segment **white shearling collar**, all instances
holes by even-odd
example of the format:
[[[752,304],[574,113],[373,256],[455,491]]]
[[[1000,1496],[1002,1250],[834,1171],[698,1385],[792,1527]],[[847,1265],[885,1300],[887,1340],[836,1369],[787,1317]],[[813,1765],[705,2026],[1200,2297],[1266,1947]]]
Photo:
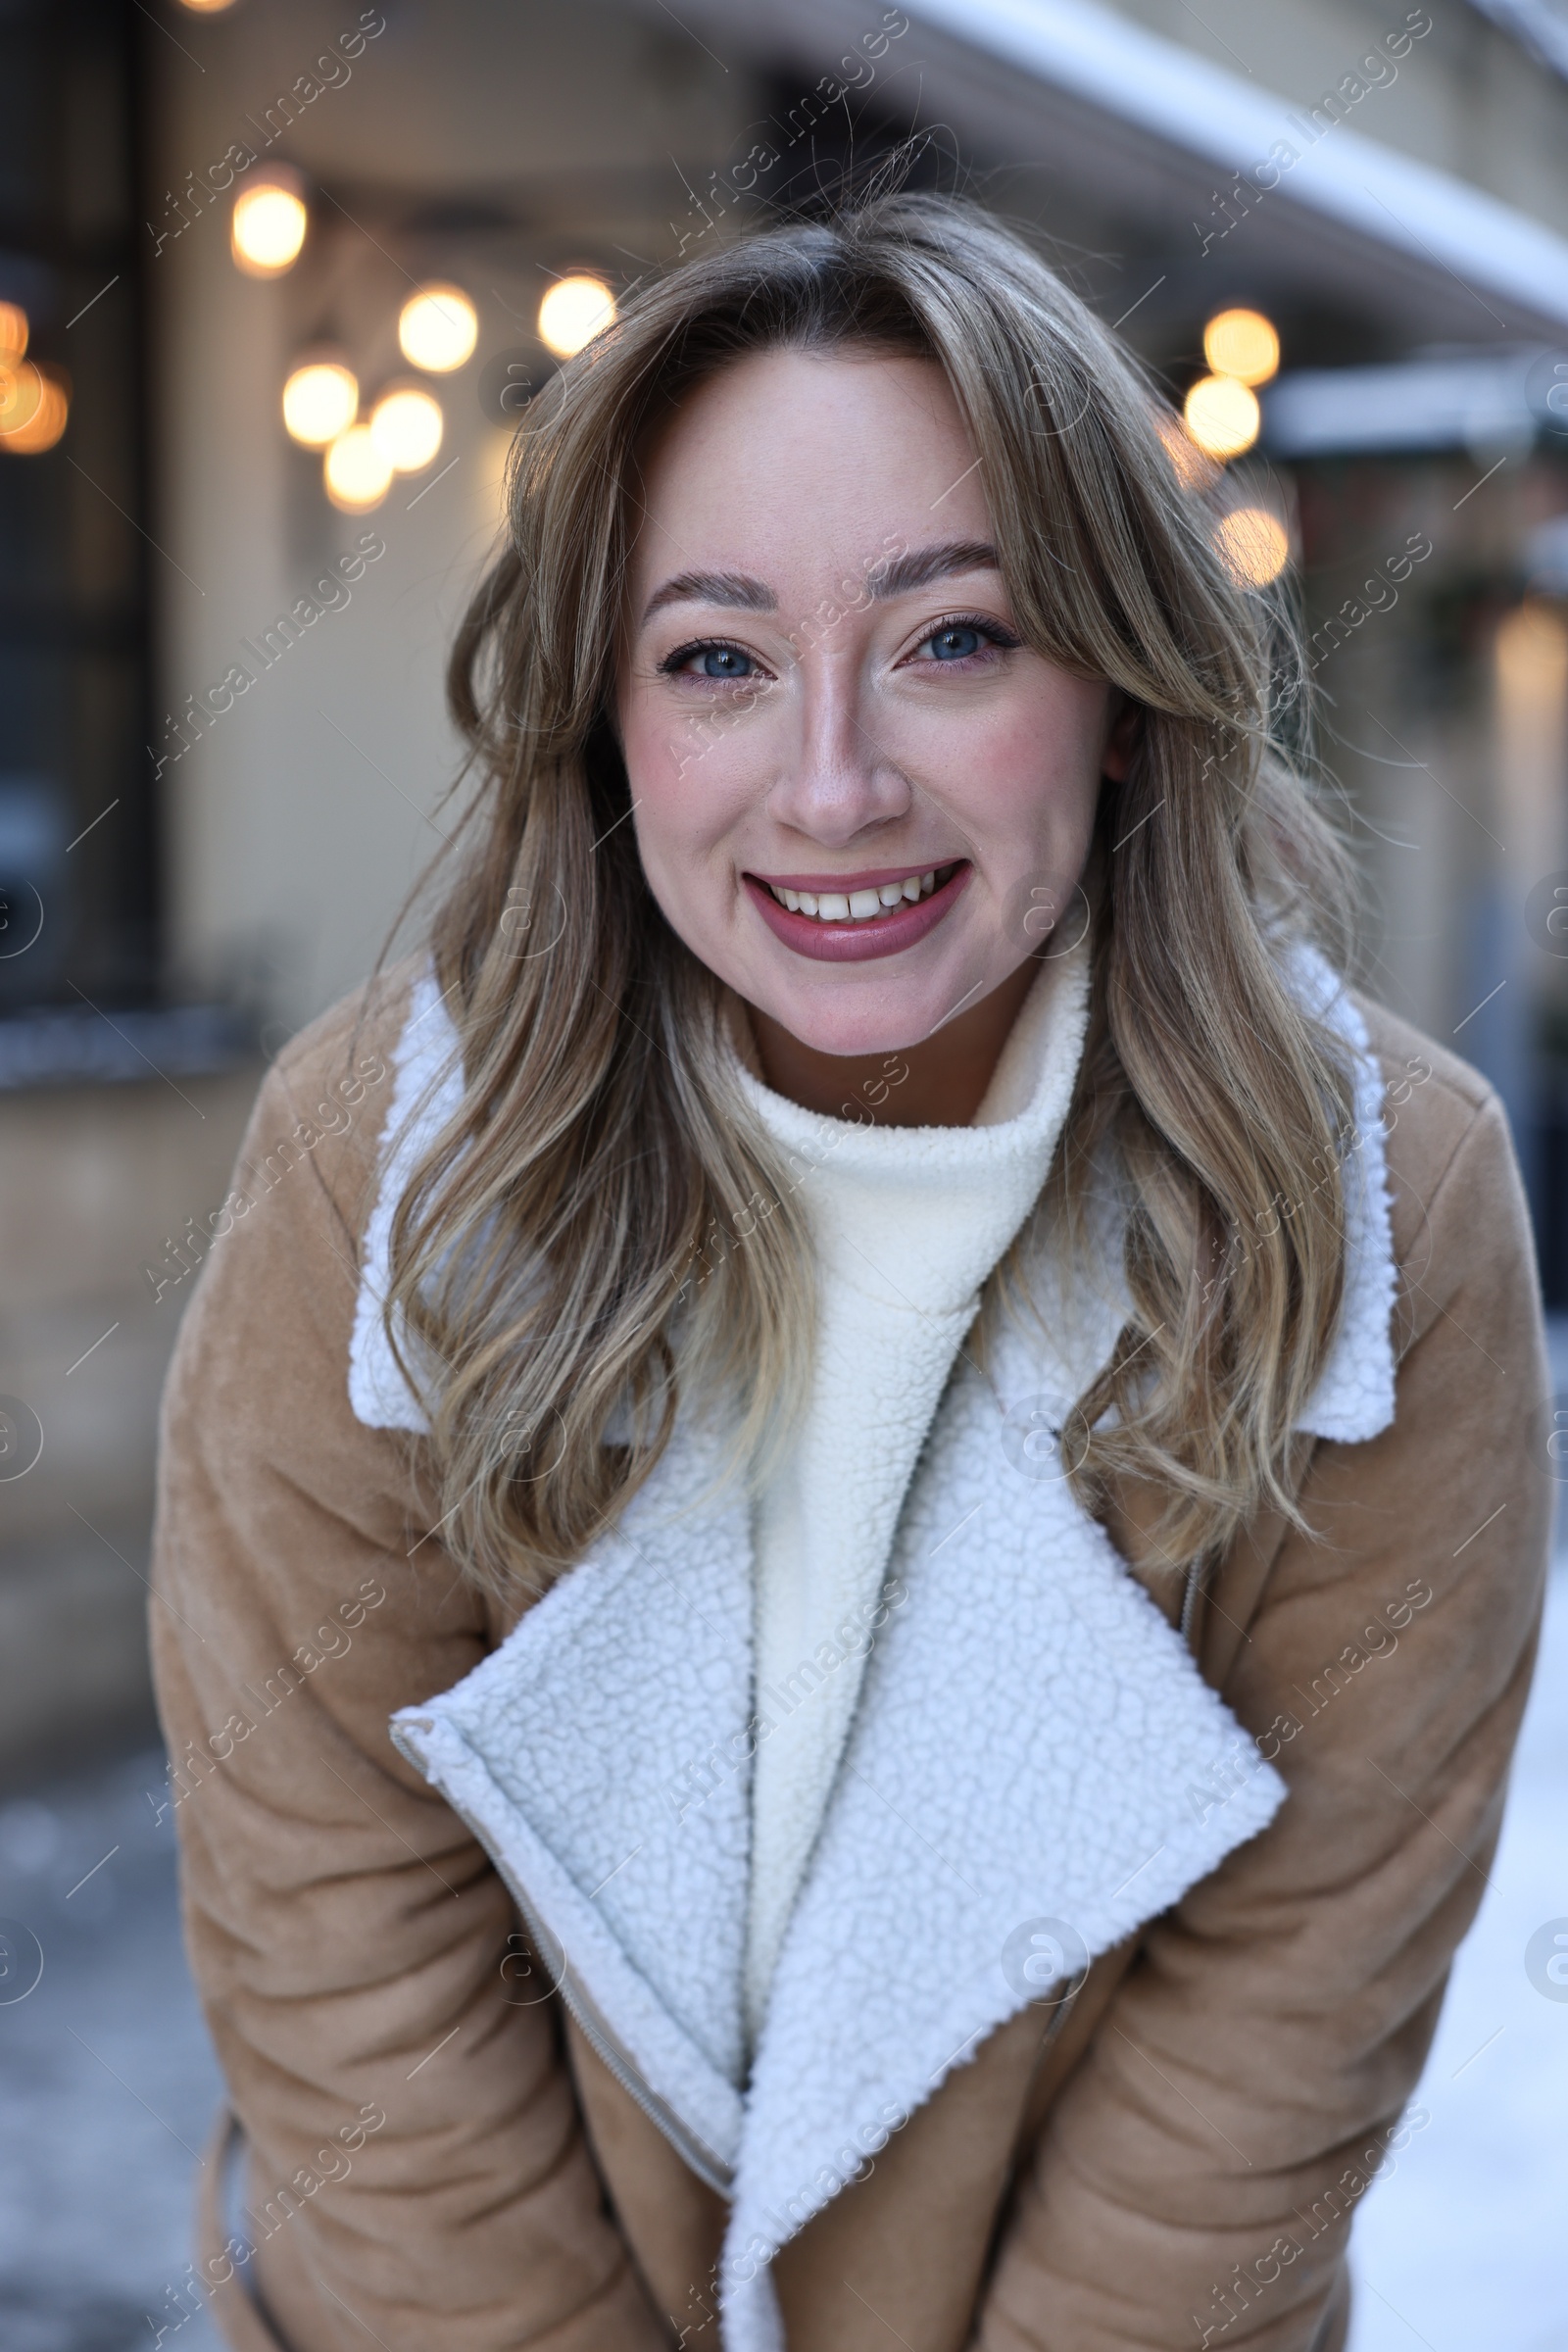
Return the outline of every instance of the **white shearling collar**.
[[[1298,946],[1287,962],[1287,973],[1303,1001],[1352,1047],[1355,1063],[1355,1130],[1346,1166],[1346,1285],[1339,1327],[1313,1395],[1298,1425],[1304,1433],[1346,1442],[1369,1440],[1393,1421],[1395,1369],[1392,1318],[1396,1283],[1382,1110],[1384,1089],[1363,1019],[1339,977],[1315,950]],[[426,1434],[429,1424],[388,1343],[382,1311],[390,1281],[390,1246],[394,1213],[419,1157],[462,1106],[462,1047],[433,975],[427,968],[413,985],[408,1015],[394,1056],[394,1086],[383,1138],[378,1194],[364,1236],[349,1366],[349,1394],[356,1417],[366,1426]]]
[[[401,1370],[385,1329],[384,1308],[391,1278],[391,1245],[394,1216],[419,1159],[462,1106],[463,1091],[462,1048],[432,970],[425,968],[414,984],[407,1017],[394,1057],[394,1082],[381,1148],[378,1193],[363,1238],[355,1318],[351,1337],[348,1385],[352,1410],[364,1426],[427,1434],[428,1418]]]

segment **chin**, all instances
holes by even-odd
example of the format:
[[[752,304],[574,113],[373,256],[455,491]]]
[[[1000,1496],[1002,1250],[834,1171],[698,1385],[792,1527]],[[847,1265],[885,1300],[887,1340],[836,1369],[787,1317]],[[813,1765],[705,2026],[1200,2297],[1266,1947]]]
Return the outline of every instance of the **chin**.
[[[765,992],[752,1001],[804,1046],[815,1052],[849,1060],[907,1051],[921,1044],[942,1024],[946,1011],[963,993],[959,987],[947,994],[924,986],[918,989],[863,991],[842,984],[848,973],[836,984],[807,992]]]
[[[912,1026],[822,1023],[805,1019],[780,1021],[800,1043],[817,1053],[847,1061],[861,1060],[906,1051],[922,1042],[922,1033]]]

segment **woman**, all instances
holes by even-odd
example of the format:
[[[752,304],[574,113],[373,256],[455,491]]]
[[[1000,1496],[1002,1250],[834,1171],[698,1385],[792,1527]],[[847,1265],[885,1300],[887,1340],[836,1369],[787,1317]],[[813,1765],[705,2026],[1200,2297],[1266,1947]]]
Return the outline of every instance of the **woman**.
[[[1294,710],[1288,631],[1215,555],[1215,512],[1166,455],[1169,421],[1124,353],[1020,242],[963,207],[888,193],[832,221],[783,227],[674,270],[569,367],[515,450],[509,545],[472,604],[452,675],[480,788],[430,952],[308,1030],[269,1077],[168,1394],[156,1632],[195,1964],[233,2096],[235,2165],[212,2164],[201,2271],[235,2346],[847,2352],[1094,2352],[1223,2341],[1300,2352],[1344,2344],[1353,2206],[1423,2117],[1405,2110],[1496,1831],[1538,1613],[1548,1490],[1527,1462],[1542,1353],[1531,1247],[1501,1110],[1480,1078],[1338,981],[1343,867],[1282,743]]]

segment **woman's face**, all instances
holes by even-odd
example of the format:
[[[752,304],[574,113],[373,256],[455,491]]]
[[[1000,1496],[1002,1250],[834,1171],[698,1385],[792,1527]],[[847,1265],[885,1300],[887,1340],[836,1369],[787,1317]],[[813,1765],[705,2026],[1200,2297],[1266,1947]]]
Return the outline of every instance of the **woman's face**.
[[[746,357],[688,398],[647,457],[643,520],[633,553],[617,717],[644,868],[659,906],[685,944],[749,1004],[815,1052],[850,1056],[910,1049],[1015,975],[1070,903],[1088,852],[1110,717],[1107,686],[1071,675],[1020,643],[996,557],[974,452],[941,368],[916,359],[775,353]]]

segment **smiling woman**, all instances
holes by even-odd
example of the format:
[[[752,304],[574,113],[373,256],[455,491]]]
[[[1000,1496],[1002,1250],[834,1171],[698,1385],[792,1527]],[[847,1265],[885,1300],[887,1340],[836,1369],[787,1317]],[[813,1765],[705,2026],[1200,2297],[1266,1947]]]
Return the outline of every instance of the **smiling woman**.
[[[450,678],[477,782],[429,946],[293,1045],[260,1102],[249,1155],[368,1047],[396,1073],[384,1123],[319,1139],[309,1181],[268,1193],[206,1264],[168,1397],[155,1647],[171,1743],[185,1753],[367,1576],[386,1591],[374,1628],[181,1807],[190,1939],[233,2093],[234,2195],[205,2221],[204,2271],[241,2352],[336,2352],[367,2330],[392,2352],[1115,2352],[1244,2337],[1255,2352],[1341,2352],[1351,2209],[1387,2156],[1483,1878],[1530,1667],[1551,1484],[1530,1459],[1544,1371],[1530,1243],[1504,1118],[1481,1079],[1346,985],[1346,868],[1298,766],[1300,655],[1278,598],[1247,590],[1215,551],[1216,512],[1172,467],[1158,390],[1022,241],[960,204],[892,192],[708,253],[642,289],[560,374],[514,445],[507,543],[468,611]],[[274,2230],[245,2206],[367,2100],[386,2117],[351,2175]],[[1346,1672],[1392,1592],[1422,1591],[1421,1615],[1368,1689]]]
[[[642,616],[625,654],[617,714],[644,871],[665,916],[689,949],[749,1004],[765,1072],[818,1110],[838,1107],[847,1058],[933,1041],[890,1118],[899,1125],[967,1125],[1037,970],[1016,918],[1031,887],[1059,906],[1070,901],[1087,858],[1102,775],[1125,772],[1105,679],[1079,677],[1023,643],[1008,597],[966,427],[945,374],[932,361],[850,349],[767,351],[740,360],[695,392],[643,455],[642,517],[629,576],[630,611]],[[693,715],[717,708],[735,718],[695,778],[684,755]],[[851,576],[865,587],[818,643],[802,646],[798,625]],[[734,550],[744,538],[758,568],[677,567],[688,551]],[[732,484],[744,475],[750,490],[747,523],[738,527]]]

